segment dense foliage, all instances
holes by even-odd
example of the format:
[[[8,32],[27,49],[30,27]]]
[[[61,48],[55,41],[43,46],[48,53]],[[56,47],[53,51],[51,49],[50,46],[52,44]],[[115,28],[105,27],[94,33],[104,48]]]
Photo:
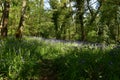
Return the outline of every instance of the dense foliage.
[[[8,13],[9,13],[9,22],[8,26],[5,22],[8,28],[8,34],[10,35],[14,35],[20,25],[20,18],[23,17],[25,22],[23,23],[21,23],[22,29],[22,34],[29,36],[40,36],[46,38],[53,38],[67,40],[75,40],[97,42],[101,42],[114,43],[119,41],[120,36],[120,7],[119,5],[120,1],[118,0],[112,1],[114,0],[80,0],[82,1],[76,0],[55,0],[57,1],[51,0],[6,0],[1,0],[0,3],[1,4],[0,8],[1,12],[0,17],[1,15],[1,20],[0,22],[3,28],[6,25],[3,25],[3,24],[7,18],[5,20],[2,16],[4,11],[7,10],[4,4],[6,3],[5,1],[9,2],[10,8]],[[24,11],[23,10],[24,7],[22,8],[23,1],[26,1],[26,8]],[[22,10],[23,12],[22,12],[20,11]],[[22,16],[21,14],[22,14],[24,15]],[[24,14],[23,13],[24,12],[25,12]]]

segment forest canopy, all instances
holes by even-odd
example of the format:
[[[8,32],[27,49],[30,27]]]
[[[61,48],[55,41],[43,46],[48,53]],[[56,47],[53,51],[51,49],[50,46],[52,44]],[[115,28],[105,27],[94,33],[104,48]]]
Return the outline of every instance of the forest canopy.
[[[120,1],[118,0],[1,0],[0,3],[0,21],[1,27],[0,25],[1,33],[1,37],[14,36],[16,36],[16,38],[22,38],[22,35],[29,36],[34,36],[48,38],[52,38],[66,40],[76,40],[83,41],[98,42],[115,43],[120,41]]]

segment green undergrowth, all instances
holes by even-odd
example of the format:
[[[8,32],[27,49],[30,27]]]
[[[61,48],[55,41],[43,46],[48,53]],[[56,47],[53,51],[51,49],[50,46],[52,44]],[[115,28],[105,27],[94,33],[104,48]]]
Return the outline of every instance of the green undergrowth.
[[[110,46],[104,49],[105,48],[90,48],[90,45],[83,47],[84,46],[80,47],[68,46],[62,43],[48,43],[42,40],[41,40],[26,38],[19,40],[17,40],[13,38],[8,38],[10,39],[1,40],[0,43],[0,80],[43,80],[44,76],[45,77],[49,80],[120,80],[120,49],[119,47],[115,48],[114,48]]]

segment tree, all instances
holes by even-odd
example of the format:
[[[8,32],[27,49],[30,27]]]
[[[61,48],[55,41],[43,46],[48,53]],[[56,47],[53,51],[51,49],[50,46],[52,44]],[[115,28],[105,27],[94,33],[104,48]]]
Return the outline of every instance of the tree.
[[[20,20],[18,28],[15,35],[16,35],[16,38],[22,38],[22,27],[24,26],[23,22],[24,24],[25,13],[26,9],[26,5],[27,3],[26,2],[28,1],[24,0],[23,1],[22,8]]]
[[[2,23],[1,32],[1,36],[3,37],[7,37],[8,29],[8,23],[9,13],[10,5],[10,1],[9,0],[5,0],[3,4],[4,4],[4,7],[1,19],[1,25]]]
[[[118,40],[119,30],[119,24],[118,17],[119,5],[116,4],[118,3],[114,3],[117,2],[119,2],[119,0],[117,0],[114,2],[114,1],[110,0],[106,0],[102,2],[102,6],[100,11],[101,11],[100,15],[100,19],[99,22],[101,25],[101,27],[99,27],[99,35],[100,33],[103,37],[104,38],[105,38],[105,34],[103,33],[107,32],[107,34],[109,38],[110,39],[116,41]],[[109,28],[107,30],[106,32],[105,30],[105,26]]]
[[[85,0],[81,0],[80,2],[80,0],[76,0],[76,3],[77,15],[78,16],[77,21],[80,25],[81,36],[81,40],[84,41],[86,36],[85,34],[84,21],[83,22],[84,18],[84,12],[85,14],[84,10],[84,6]]]

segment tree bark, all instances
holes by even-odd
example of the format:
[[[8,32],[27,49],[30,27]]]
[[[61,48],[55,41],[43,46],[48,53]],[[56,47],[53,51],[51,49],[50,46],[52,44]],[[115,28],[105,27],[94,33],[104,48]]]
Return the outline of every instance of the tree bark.
[[[83,18],[84,12],[84,0],[78,1],[80,0],[76,0],[77,4],[77,9],[78,9],[77,13],[78,17],[78,20],[80,24],[81,32],[81,40],[84,41],[86,36],[85,34],[84,23],[83,21],[84,17]]]
[[[1,31],[1,36],[3,37],[7,37],[8,29],[7,30],[8,24],[9,12],[10,6],[10,2],[11,1],[7,0],[4,2],[4,7],[3,14],[1,20],[1,26],[2,24]]]
[[[20,20],[18,28],[16,32],[16,38],[22,38],[22,29],[24,25],[23,26],[25,16],[26,6],[27,2],[26,4],[26,0],[23,0],[22,9]]]

